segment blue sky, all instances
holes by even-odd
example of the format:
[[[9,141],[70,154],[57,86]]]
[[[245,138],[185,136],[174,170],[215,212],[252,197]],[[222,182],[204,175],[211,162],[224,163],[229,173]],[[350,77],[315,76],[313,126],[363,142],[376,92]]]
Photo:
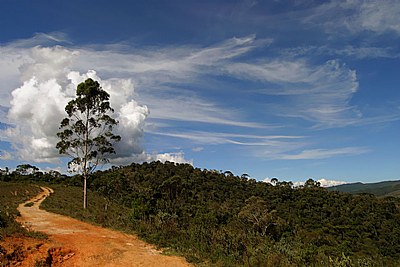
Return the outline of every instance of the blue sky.
[[[27,162],[43,168],[65,169],[65,160],[60,160],[54,146],[59,123],[66,102],[72,98],[77,84],[88,77],[97,78],[109,93],[120,125],[116,131],[124,138],[117,148],[118,154],[111,160],[116,164],[128,164],[133,161],[166,160],[191,163],[196,167],[231,171],[238,175],[246,173],[258,180],[275,177],[281,180],[304,181],[309,178],[351,182],[370,182],[399,179],[400,167],[400,74],[400,2],[394,0],[370,1],[353,0],[341,1],[131,1],[5,1],[0,1],[0,132],[0,167],[12,167]]]

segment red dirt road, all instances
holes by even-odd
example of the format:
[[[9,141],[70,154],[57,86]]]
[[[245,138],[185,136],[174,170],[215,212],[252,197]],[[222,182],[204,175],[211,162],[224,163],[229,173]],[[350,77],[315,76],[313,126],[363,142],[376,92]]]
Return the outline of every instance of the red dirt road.
[[[158,267],[167,266],[176,267],[193,266],[180,257],[163,255],[151,245],[139,240],[137,236],[129,235],[95,226],[64,216],[52,213],[39,209],[40,203],[54,191],[50,188],[42,187],[42,191],[39,195],[23,204],[19,205],[18,209],[22,216],[17,220],[30,229],[48,234],[53,247],[63,250],[62,259],[57,266],[77,266],[81,267],[88,266],[152,266]],[[34,205],[30,207],[24,205],[32,201]]]

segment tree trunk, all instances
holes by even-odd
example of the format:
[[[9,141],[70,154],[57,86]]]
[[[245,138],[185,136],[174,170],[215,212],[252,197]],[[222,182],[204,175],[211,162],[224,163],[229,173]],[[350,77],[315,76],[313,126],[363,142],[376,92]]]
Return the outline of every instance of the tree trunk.
[[[86,209],[87,207],[87,178],[86,173],[83,177],[83,208]]]
[[[85,124],[86,128],[85,129],[85,138],[84,142],[85,146],[84,151],[84,168],[83,172],[84,186],[84,199],[83,208],[86,209],[87,207],[87,179],[89,171],[88,172],[87,164],[88,164],[87,160],[89,152],[88,151],[88,143],[87,143],[89,139],[89,113],[90,115],[89,109],[90,111],[89,107],[87,107],[86,120]]]

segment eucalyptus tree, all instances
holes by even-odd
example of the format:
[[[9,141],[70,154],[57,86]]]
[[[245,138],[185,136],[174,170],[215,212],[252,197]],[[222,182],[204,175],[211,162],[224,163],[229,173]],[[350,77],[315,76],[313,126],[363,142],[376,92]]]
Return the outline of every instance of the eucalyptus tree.
[[[40,169],[35,166],[28,164],[21,164],[16,167],[16,172],[19,174],[23,175],[34,174],[39,171],[39,170]]]
[[[65,109],[68,116],[61,121],[60,130],[57,134],[60,140],[56,146],[60,154],[68,155],[71,159],[68,164],[68,167],[71,171],[81,173],[83,177],[83,193],[84,197],[83,204],[85,210],[87,206],[87,179],[99,164],[103,164],[109,162],[107,157],[111,154],[115,154],[114,143],[120,141],[121,137],[113,134],[113,127],[119,123],[108,114],[115,111],[111,108],[109,100],[110,95],[102,88],[98,82],[89,78],[77,86],[76,94],[76,98],[68,102]]]

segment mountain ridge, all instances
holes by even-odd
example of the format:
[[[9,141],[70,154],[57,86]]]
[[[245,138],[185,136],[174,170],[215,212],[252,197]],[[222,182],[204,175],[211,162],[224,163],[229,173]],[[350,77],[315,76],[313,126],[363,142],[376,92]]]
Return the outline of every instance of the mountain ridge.
[[[334,191],[345,192],[353,194],[368,193],[373,194],[379,197],[386,197],[391,196],[396,197],[400,197],[400,180],[395,180],[393,181],[385,181],[373,183],[365,183],[359,182],[340,185],[329,187],[328,190]]]

